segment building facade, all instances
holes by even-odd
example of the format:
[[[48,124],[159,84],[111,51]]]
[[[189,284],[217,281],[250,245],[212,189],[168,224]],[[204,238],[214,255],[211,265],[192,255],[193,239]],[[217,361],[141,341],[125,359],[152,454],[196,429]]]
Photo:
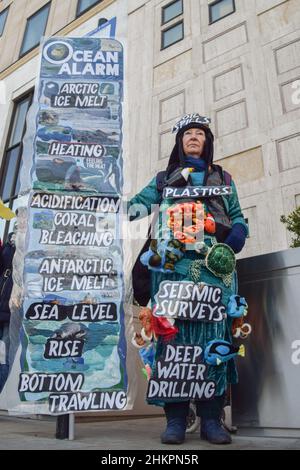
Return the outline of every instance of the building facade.
[[[116,36],[124,38],[127,54],[127,94],[125,122],[127,133],[127,145],[126,160],[128,164],[126,192],[133,194],[144,186],[157,171],[165,168],[174,140],[171,130],[173,123],[184,113],[196,112],[212,117],[212,129],[215,135],[215,161],[231,173],[237,185],[242,209],[249,224],[250,236],[241,256],[246,257],[286,249],[290,243],[290,236],[280,221],[281,214],[288,214],[300,203],[300,6],[297,0],[65,0],[1,0],[0,5],[0,142],[1,174],[0,188],[2,200],[15,210],[17,206],[19,171],[22,155],[22,139],[25,129],[25,119],[31,100],[38,68],[39,41],[41,36],[61,35],[82,36],[112,17],[117,16]],[[2,223],[0,237],[12,229]]]

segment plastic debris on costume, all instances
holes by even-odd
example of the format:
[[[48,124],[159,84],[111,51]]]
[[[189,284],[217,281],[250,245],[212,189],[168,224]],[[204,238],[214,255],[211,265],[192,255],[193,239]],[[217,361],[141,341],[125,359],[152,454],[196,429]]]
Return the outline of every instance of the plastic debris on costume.
[[[249,336],[252,331],[252,328],[250,324],[244,322],[244,317],[234,318],[232,325],[231,330],[232,328],[232,333],[233,337],[238,338],[245,339]]]
[[[142,372],[147,379],[148,380],[150,380],[151,375],[152,367],[154,363],[156,347],[155,349],[155,343],[151,342],[151,343],[140,349],[139,352],[141,358],[144,365]]]
[[[196,202],[191,201],[187,202],[183,202],[175,204],[167,209],[167,213],[168,217],[167,226],[173,231],[175,239],[180,240],[181,242],[186,244],[195,243],[195,237],[204,230],[204,205],[200,202]]]
[[[145,307],[140,310],[139,316],[139,320],[142,327],[141,331],[141,335],[145,342],[150,342],[153,338],[152,314],[152,312],[150,308]]]
[[[174,272],[174,264],[178,261],[183,257],[185,248],[183,244],[178,240],[172,239],[174,240],[164,240],[160,241],[154,240],[151,241],[149,250],[143,254],[140,258],[141,263],[149,268],[150,270],[158,272]]]
[[[132,344],[139,349],[139,354],[144,365],[142,372],[147,379],[150,379],[152,367],[154,360],[156,348],[155,343],[157,336],[162,336],[167,340],[172,339],[178,331],[178,328],[173,325],[174,321],[164,318],[159,318],[154,316],[151,309],[147,307],[142,307],[139,314],[139,318],[142,328],[140,333],[136,332],[135,333],[132,339]]]
[[[213,366],[217,366],[239,355],[243,357],[245,356],[245,349],[244,345],[236,346],[232,345],[230,342],[223,340],[213,340],[208,343],[205,349],[204,354],[204,358],[206,363]]]
[[[213,243],[213,247],[202,247],[203,254],[206,250],[206,255],[205,260],[201,261],[202,265],[203,265],[216,276],[221,278],[223,282],[227,287],[231,285],[236,265],[236,260],[234,251],[227,245],[223,243],[217,243],[212,239]]]
[[[229,300],[227,310],[227,315],[233,318],[232,327],[232,333],[233,337],[237,338],[241,338],[243,339],[247,338],[252,331],[252,326],[248,323],[244,322],[244,318],[248,312],[248,305],[244,297],[237,295],[232,295]]]
[[[233,295],[231,296],[230,296],[227,309],[227,313],[230,317],[235,318],[241,317],[247,315],[248,307],[248,305],[244,297],[242,297],[238,295]]]
[[[206,257],[203,259],[191,261],[189,269],[189,275],[193,282],[200,282],[201,278],[201,269],[203,265],[216,276],[221,278],[226,287],[231,285],[235,269],[236,263],[235,255],[232,249],[227,245],[222,243],[218,243],[214,237],[210,237],[213,246],[209,247],[205,242],[199,242],[195,243],[195,251],[196,251]]]
[[[204,224],[204,228],[207,233],[214,234],[216,231],[216,225],[215,220],[211,213],[205,213]]]
[[[194,244],[198,242],[199,236],[203,231],[210,234],[214,234],[216,230],[215,220],[211,214],[206,212],[205,207],[201,201],[188,201],[174,204],[167,209],[167,217],[168,215],[167,225],[172,231],[174,234],[174,238],[186,244]]]

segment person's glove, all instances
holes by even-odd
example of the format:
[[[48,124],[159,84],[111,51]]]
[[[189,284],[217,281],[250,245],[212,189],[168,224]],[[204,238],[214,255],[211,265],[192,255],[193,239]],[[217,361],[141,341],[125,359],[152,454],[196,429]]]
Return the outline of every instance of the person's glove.
[[[245,243],[245,241],[247,236],[247,232],[245,227],[243,224],[237,223],[238,224],[234,224],[229,234],[225,240],[224,243],[228,245],[232,248],[235,253],[239,253],[242,249]]]

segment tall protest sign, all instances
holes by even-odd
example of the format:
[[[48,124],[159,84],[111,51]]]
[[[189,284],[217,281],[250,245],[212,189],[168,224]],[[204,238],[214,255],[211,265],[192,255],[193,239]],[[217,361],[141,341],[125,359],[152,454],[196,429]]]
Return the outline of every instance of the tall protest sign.
[[[122,47],[116,40],[94,38],[58,39],[46,41],[43,48],[40,81],[39,108],[35,146],[35,159],[33,171],[33,189],[50,190],[77,190],[108,194],[120,193],[122,182],[122,167],[121,156],[122,124],[121,103],[123,92],[123,62]]]
[[[123,91],[123,49],[121,44],[113,39],[87,38],[53,38],[43,44],[32,166],[31,170],[32,186],[29,196],[23,277],[24,297],[22,308],[23,317],[21,367],[19,382],[20,401],[27,403],[48,403],[50,413],[113,409],[123,409],[127,402],[126,346],[124,330],[123,296],[124,292],[120,214],[120,198],[122,190],[122,113]]]

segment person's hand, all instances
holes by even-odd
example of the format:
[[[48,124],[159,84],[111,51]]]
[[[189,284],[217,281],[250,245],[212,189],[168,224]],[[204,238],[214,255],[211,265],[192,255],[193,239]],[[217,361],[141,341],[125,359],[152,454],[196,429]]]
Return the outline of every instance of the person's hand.
[[[232,248],[235,253],[239,253],[242,249],[245,243],[246,238],[247,234],[246,229],[242,224],[238,223],[234,224],[229,234],[225,240],[224,243],[228,245]]]

